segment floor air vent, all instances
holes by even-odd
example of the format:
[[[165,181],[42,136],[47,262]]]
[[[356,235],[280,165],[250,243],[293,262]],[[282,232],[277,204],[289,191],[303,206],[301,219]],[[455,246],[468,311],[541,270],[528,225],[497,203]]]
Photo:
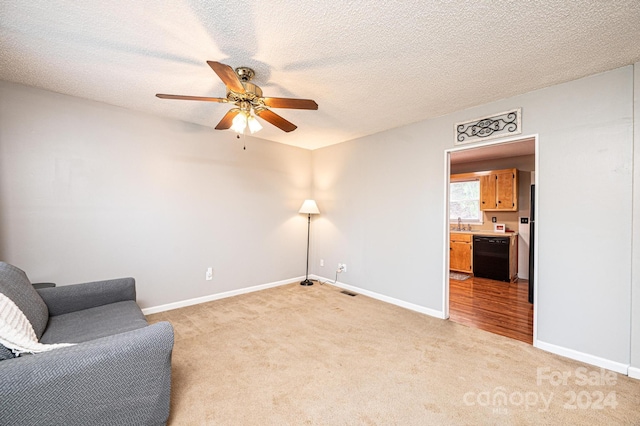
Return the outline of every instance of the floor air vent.
[[[342,290],[341,293],[352,297],[356,296],[357,294],[346,290]]]

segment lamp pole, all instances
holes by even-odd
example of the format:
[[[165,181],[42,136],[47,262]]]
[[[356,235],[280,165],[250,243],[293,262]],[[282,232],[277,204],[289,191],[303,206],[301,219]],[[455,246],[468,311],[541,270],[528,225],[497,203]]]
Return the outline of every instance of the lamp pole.
[[[300,283],[301,285],[308,286],[313,285],[313,282],[308,279],[309,259],[310,234],[310,221],[311,215],[312,214],[308,213],[308,232],[307,247],[306,268],[306,273],[305,280]]]
[[[306,272],[305,279],[299,284],[305,286],[310,286],[314,283],[308,278],[309,268],[309,262],[310,240],[310,225],[311,215],[320,213],[318,208],[314,200],[305,200],[302,206],[299,211],[299,213],[308,215],[308,232],[307,243],[306,266]]]

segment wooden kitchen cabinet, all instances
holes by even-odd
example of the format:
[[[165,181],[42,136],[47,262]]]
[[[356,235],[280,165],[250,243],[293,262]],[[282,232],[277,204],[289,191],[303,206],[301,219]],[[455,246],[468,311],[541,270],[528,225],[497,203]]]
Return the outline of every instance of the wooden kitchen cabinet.
[[[468,273],[472,273],[473,268],[472,263],[473,256],[472,253],[472,234],[457,234],[452,233],[450,236],[450,270]]]
[[[486,175],[480,176],[480,210],[484,211],[494,209],[497,207],[496,192],[496,174],[488,174]]]
[[[518,211],[517,203],[518,197],[518,173],[516,168],[509,169],[490,171],[480,176],[480,209],[483,211]]]

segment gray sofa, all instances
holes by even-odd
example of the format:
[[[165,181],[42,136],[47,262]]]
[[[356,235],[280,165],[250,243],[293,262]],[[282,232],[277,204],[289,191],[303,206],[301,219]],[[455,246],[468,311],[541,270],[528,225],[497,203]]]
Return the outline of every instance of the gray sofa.
[[[169,413],[171,374],[171,355],[173,347],[173,328],[167,321],[149,325],[135,301],[135,282],[133,278],[127,278],[35,290],[24,272],[13,266],[0,261],[0,291],[17,305],[31,323],[40,343],[78,343],[73,346],[59,348],[46,352],[15,356],[5,347],[0,344],[0,425],[157,425],[166,423]]]

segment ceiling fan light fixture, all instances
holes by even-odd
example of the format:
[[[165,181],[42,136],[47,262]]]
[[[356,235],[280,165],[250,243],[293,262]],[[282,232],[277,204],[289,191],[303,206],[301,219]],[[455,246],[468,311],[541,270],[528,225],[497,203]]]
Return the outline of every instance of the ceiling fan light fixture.
[[[246,111],[241,111],[233,118],[232,123],[230,129],[242,135],[246,130],[248,128],[251,134],[255,133],[259,131],[263,128],[256,118]]]
[[[232,130],[238,133],[244,133],[244,131],[247,125],[247,117],[245,113],[241,112],[236,115],[233,119],[231,129]]]
[[[247,120],[247,124],[249,128],[251,134],[255,133],[261,130],[262,130],[263,127],[259,122],[254,116],[249,116]]]

